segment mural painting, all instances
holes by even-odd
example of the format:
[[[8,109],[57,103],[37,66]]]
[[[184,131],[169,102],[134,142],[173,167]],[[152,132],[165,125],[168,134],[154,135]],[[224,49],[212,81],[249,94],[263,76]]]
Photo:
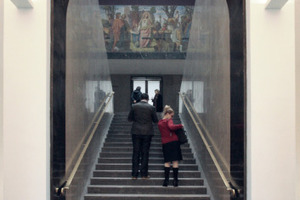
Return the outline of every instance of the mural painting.
[[[105,44],[107,52],[186,52],[188,44],[189,36],[192,20],[193,6],[152,6],[124,5],[120,6],[116,5],[104,5],[100,7],[101,11],[102,22],[104,30]]]

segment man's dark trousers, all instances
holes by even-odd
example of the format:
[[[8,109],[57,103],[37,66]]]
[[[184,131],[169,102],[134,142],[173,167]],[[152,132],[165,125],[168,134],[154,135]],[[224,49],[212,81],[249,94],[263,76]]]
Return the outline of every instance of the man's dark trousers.
[[[139,162],[141,158],[141,167],[140,171],[142,177],[148,178],[148,168],[149,150],[151,142],[151,139],[154,133],[153,123],[157,123],[158,119],[156,114],[155,107],[147,103],[148,101],[148,94],[142,94],[141,98],[142,98],[141,102],[132,105],[131,109],[128,115],[128,121],[133,122],[132,125],[131,130],[133,146],[132,167],[132,178],[135,179],[137,178],[139,169]]]
[[[138,175],[140,159],[141,159],[141,170],[140,168],[141,176],[143,177],[147,177],[148,175],[148,169],[149,151],[151,143],[152,135],[140,135],[132,134],[133,149],[132,164],[132,175],[133,177],[137,177]]]

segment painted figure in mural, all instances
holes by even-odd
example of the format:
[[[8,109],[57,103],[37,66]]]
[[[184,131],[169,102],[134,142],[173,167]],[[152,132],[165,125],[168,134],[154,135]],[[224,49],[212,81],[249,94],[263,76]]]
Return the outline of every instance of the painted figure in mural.
[[[180,18],[179,12],[180,11],[176,10],[174,18],[175,18],[176,23],[179,23],[179,16]]]
[[[112,26],[113,36],[114,40],[112,48],[112,51],[118,51],[118,47],[116,46],[118,41],[120,40],[121,29],[124,25],[124,22],[120,19],[121,13],[116,13],[116,19],[114,19]]]
[[[142,18],[139,23],[140,41],[140,48],[144,48],[149,46],[147,45],[150,45],[150,40],[151,42],[150,36],[151,38],[151,32],[153,24],[152,22],[150,13],[146,11],[142,14]]]
[[[191,17],[188,16],[187,15],[182,23],[182,28],[183,34],[185,38],[189,38],[190,31],[192,22]]]
[[[182,38],[181,34],[181,30],[180,29],[177,25],[178,23],[176,19],[174,18],[169,18],[167,23],[168,24],[167,29],[171,32],[170,36],[173,43],[172,45],[173,47],[173,51],[178,51],[182,48],[180,48],[181,42],[181,38]]]
[[[172,42],[170,35],[171,35],[171,31],[169,30],[168,29],[168,24],[166,21],[161,28],[159,30],[153,31],[154,35],[153,37],[155,38],[156,42],[156,46],[154,46],[155,51],[158,52],[171,52],[173,51]]]
[[[122,50],[128,51],[130,48],[130,26],[127,20],[126,21],[126,16],[124,13],[121,17],[121,21],[122,20],[124,25],[121,27],[120,34],[120,47],[122,47]]]
[[[182,45],[183,51],[186,51],[187,50],[188,42],[189,40],[191,27],[192,21],[190,16],[187,15],[183,17],[181,23],[182,39]]]

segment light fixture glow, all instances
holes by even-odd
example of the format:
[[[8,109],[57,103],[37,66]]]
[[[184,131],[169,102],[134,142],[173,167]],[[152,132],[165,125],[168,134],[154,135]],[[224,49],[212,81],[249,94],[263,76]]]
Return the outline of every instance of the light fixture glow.
[[[21,9],[22,8],[33,8],[33,4],[32,4],[31,0],[11,0],[11,1],[16,7]]]

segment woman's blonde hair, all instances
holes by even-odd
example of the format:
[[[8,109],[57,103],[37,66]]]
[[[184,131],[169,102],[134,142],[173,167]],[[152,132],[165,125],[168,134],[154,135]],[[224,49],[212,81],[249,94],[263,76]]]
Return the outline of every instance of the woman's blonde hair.
[[[174,111],[169,105],[165,105],[163,112],[163,116],[167,114],[171,114],[175,112]]]

